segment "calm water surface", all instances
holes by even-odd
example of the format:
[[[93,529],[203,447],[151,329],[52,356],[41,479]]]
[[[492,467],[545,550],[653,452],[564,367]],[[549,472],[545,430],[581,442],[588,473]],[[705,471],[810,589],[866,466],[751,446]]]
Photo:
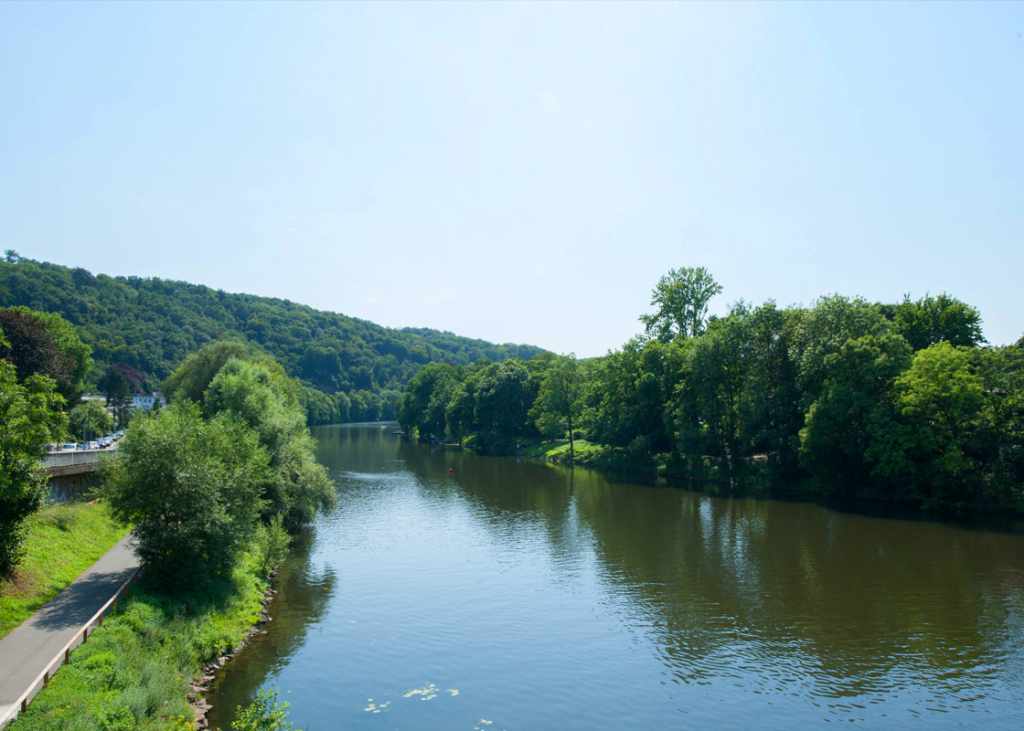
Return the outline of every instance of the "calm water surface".
[[[675,489],[612,483],[597,473],[429,449],[397,440],[386,427],[330,427],[317,430],[320,458],[339,484],[339,508],[319,520],[284,570],[270,628],[230,665],[211,698],[213,724],[228,727],[235,705],[249,701],[260,687],[274,688],[292,704],[292,721],[306,729],[639,729],[788,728],[850,722],[869,728],[1024,728],[1024,536],[839,513],[813,505],[711,498]]]

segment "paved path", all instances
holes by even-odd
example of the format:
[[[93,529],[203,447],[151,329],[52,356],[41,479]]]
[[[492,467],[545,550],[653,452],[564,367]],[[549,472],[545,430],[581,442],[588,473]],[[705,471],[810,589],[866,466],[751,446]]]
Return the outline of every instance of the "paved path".
[[[89,619],[107,602],[139,566],[131,538],[127,535],[62,592],[22,624],[0,640],[0,719],[4,719],[8,710]]]

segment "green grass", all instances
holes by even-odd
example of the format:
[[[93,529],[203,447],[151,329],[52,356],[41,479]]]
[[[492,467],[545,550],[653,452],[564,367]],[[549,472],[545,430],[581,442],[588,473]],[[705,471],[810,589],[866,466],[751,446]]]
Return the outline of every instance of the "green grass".
[[[0,637],[5,635],[60,592],[104,554],[129,530],[114,520],[105,504],[98,502],[47,506],[28,520],[25,555],[12,580],[0,581]]]
[[[231,577],[173,596],[154,591],[143,583],[132,586],[116,614],[111,615],[90,637],[88,642],[73,652],[70,663],[61,669],[12,727],[10,731],[117,731],[135,729],[150,731],[177,731],[193,728],[193,714],[187,700],[190,682],[199,674],[203,665],[235,648],[259,618],[267,582],[263,575],[262,547],[255,547],[242,558]]]
[[[535,442],[523,447],[518,454],[524,457],[549,461],[555,458],[562,460],[569,456],[569,441],[565,439],[555,439]],[[576,439],[574,443],[574,451],[576,464],[587,464],[599,459],[607,451],[608,447],[582,439]]]

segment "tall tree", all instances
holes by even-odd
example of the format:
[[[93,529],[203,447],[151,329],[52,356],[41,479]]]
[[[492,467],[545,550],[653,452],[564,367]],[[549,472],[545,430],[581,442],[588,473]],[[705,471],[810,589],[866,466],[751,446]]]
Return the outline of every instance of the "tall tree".
[[[135,419],[119,449],[119,458],[108,465],[105,492],[117,516],[131,524],[139,543],[138,551],[147,572],[172,589],[212,576],[227,576],[239,552],[251,540],[264,505],[261,489],[268,479],[269,457],[259,443],[257,434],[235,417],[225,414],[208,421],[203,419],[198,405],[182,400],[157,413]]]
[[[18,381],[16,367],[4,360],[0,360],[0,576],[8,576],[20,560],[24,520],[41,506],[48,478],[39,463],[46,443],[62,439],[66,429],[67,420],[61,408],[65,402],[51,377],[36,375],[30,376],[22,382]]]
[[[654,313],[642,315],[640,319],[645,326],[647,334],[665,342],[677,337],[696,337],[703,333],[706,326],[710,300],[722,292],[722,288],[705,267],[684,267],[671,270],[660,279],[652,292],[651,305],[657,309]]]
[[[577,425],[581,404],[581,387],[579,369],[575,354],[553,358],[542,378],[534,405],[531,410],[531,414],[541,431],[550,433],[556,429],[555,424],[559,424],[560,430],[569,434],[570,462],[574,462],[574,432]]]

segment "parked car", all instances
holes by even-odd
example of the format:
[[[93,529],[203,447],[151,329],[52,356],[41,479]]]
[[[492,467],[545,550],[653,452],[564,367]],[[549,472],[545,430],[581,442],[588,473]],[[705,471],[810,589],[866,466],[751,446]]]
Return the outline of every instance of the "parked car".
[[[73,451],[77,449],[77,444],[73,442],[68,443],[61,444],[61,450],[66,451]]]

